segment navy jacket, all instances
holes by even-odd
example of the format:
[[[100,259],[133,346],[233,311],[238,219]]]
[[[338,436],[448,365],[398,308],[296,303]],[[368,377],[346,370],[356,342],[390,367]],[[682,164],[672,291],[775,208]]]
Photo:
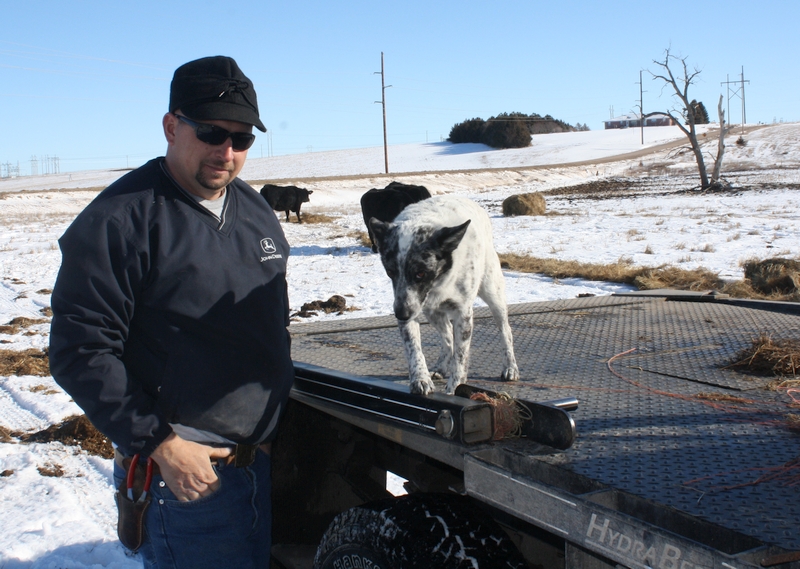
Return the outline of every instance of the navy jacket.
[[[214,432],[233,441],[253,444],[274,438],[277,419],[285,404],[293,379],[288,322],[289,308],[285,275],[289,248],[277,217],[261,195],[238,178],[228,186],[226,210],[222,223],[177,186],[164,170],[163,158],[153,160],[108,187],[82,211],[59,241],[63,260],[52,295],[53,315],[49,356],[53,377],[86,413],[91,422],[126,453],[150,454],[171,432],[170,422]]]

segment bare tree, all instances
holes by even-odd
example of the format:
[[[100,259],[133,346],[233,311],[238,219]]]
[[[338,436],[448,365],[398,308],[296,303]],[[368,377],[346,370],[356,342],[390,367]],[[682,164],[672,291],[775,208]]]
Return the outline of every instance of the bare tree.
[[[716,158],[711,180],[708,175],[700,142],[698,141],[695,123],[695,114],[689,94],[689,88],[695,81],[701,71],[696,68],[690,73],[687,64],[687,58],[682,58],[672,55],[669,49],[665,49],[664,61],[654,60],[654,63],[662,69],[661,74],[650,72],[654,79],[659,79],[672,88],[679,102],[680,117],[676,117],[672,110],[656,113],[648,113],[647,117],[656,114],[666,114],[674,121],[688,138],[698,166],[702,189],[706,189],[719,183],[719,179],[724,148],[724,116],[721,105],[723,100],[721,96],[718,110],[720,117],[720,124],[718,153]],[[678,63],[683,75],[676,76],[671,67]],[[686,120],[685,125],[681,119]]]
[[[720,185],[721,166],[725,148],[724,141],[724,135],[726,131],[725,114],[722,106],[723,100],[723,95],[720,95],[718,103],[719,129],[718,148],[711,180],[712,185]]]

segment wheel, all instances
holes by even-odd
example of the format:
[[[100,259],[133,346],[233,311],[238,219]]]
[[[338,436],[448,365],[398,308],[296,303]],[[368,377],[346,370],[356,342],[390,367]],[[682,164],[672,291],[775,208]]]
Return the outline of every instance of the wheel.
[[[456,495],[419,493],[370,503],[343,512],[334,519],[323,536],[314,560],[314,569],[411,569],[415,568],[436,569],[523,569],[529,567],[510,539],[490,516],[481,510],[468,498]]]

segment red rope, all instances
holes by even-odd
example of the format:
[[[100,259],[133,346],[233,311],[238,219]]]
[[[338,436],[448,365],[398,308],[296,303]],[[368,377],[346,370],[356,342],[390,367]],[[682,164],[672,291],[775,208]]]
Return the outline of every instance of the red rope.
[[[482,392],[476,392],[471,395],[470,399],[489,403],[493,409],[494,419],[494,426],[493,441],[501,440],[504,438],[518,435],[522,421],[519,408],[515,400],[509,397],[492,397]]]
[[[674,393],[656,389],[645,385],[626,377],[614,370],[611,364],[614,360],[637,350],[637,347],[632,349],[622,352],[611,357],[607,362],[607,367],[612,374],[624,381],[639,388],[655,394],[671,397],[683,400],[696,402],[719,410],[731,412],[740,410],[741,408],[734,405],[729,406],[691,396]],[[746,400],[742,399],[742,403],[755,403],[754,401]]]
[[[683,483],[686,486],[717,477],[748,472],[767,472],[754,480],[744,483],[732,485],[714,487],[713,490],[728,490],[750,486],[768,482],[774,482],[791,487],[800,485],[800,456],[780,466],[747,469],[714,474],[709,476],[694,479]],[[652,388],[626,377],[614,370],[611,364],[614,360],[637,350],[637,348],[633,348],[615,355],[608,360],[607,365],[610,372],[615,376],[630,384],[655,394],[672,397],[683,400],[696,402],[724,412],[732,413],[749,410],[745,407],[733,405],[723,405],[694,397],[660,390]],[[790,407],[800,403],[800,398],[794,394],[800,394],[800,389],[790,387],[785,390],[793,402]],[[748,421],[749,423],[773,426],[786,426],[785,421]],[[756,405],[756,401],[742,399],[743,404]],[[773,411],[769,411],[774,414],[780,414]]]
[[[690,480],[683,483],[685,485],[689,485],[719,477],[750,472],[766,472],[754,480],[738,484],[712,487],[713,490],[729,490],[751,486],[772,481],[780,484],[784,486],[792,487],[800,485],[800,456],[780,466],[757,468],[752,468],[719,473]]]

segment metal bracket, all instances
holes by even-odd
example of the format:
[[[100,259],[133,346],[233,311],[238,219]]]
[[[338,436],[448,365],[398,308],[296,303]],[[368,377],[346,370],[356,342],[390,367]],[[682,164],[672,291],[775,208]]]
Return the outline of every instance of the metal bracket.
[[[566,398],[556,400],[537,402],[515,399],[518,404],[523,406],[529,411],[530,419],[525,420],[522,425],[522,435],[534,441],[561,450],[565,450],[571,447],[575,440],[577,434],[575,421],[567,411],[577,409],[578,405],[578,400],[574,398]],[[455,396],[468,398],[475,393],[483,393],[495,398],[498,397],[498,393],[466,384],[460,384],[455,391]]]
[[[473,444],[491,440],[493,435],[493,416],[491,406],[487,403],[435,393],[426,396],[409,393],[407,385],[384,380],[352,375],[312,365],[294,362],[295,379],[291,394],[294,399],[307,401],[311,400],[335,405],[346,412],[370,417],[382,421],[389,421],[419,428],[426,431],[463,444]]]

